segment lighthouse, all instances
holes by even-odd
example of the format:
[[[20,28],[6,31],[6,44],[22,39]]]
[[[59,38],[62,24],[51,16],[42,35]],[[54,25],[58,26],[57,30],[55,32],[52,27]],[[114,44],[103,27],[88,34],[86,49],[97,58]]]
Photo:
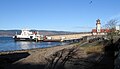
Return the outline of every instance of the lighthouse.
[[[99,19],[97,20],[96,21],[96,27],[97,33],[100,33],[101,31],[101,24]]]
[[[96,29],[92,29],[92,35],[106,35],[109,31],[110,33],[110,29],[102,29],[101,27],[101,23],[99,19],[97,19],[96,22]]]

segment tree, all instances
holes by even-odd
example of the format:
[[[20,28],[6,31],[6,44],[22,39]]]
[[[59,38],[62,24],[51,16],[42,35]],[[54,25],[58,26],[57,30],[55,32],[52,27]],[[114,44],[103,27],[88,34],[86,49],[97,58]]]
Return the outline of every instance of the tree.
[[[114,36],[118,34],[116,31],[116,26],[119,21],[116,19],[113,19],[109,20],[105,26],[105,27],[109,29],[110,31],[107,35],[109,39],[113,39],[113,35]]]

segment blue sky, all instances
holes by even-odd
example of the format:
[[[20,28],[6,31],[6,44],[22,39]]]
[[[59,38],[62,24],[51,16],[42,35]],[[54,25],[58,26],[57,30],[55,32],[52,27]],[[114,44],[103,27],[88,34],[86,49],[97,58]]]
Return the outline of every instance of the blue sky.
[[[44,30],[49,30],[66,31],[80,32],[83,31],[91,31],[92,28],[95,28],[96,19],[98,19],[98,17],[101,21],[101,23],[103,26],[106,22],[107,21],[113,18],[115,18],[119,19],[120,17],[120,0],[0,0],[0,29],[4,30],[15,29],[22,29],[27,28],[31,29]]]

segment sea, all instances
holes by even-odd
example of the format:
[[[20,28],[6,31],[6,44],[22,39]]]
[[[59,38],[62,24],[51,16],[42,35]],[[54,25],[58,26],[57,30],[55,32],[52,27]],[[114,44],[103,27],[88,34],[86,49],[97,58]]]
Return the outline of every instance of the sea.
[[[22,41],[13,41],[15,40],[11,37],[0,37],[0,52],[7,51],[21,50],[32,49],[41,48],[45,48],[57,46],[63,46],[69,43],[57,42],[36,42]]]

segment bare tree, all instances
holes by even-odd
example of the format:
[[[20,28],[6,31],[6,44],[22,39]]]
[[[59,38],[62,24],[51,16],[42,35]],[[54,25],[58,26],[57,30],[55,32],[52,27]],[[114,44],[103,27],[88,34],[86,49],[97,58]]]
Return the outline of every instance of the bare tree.
[[[119,19],[113,19],[109,20],[105,26],[106,28],[110,29],[110,31],[107,36],[108,36],[109,39],[113,39],[113,35],[114,37],[117,33],[116,30],[116,26],[119,21],[117,20]]]
[[[119,21],[116,19],[113,19],[109,20],[105,26],[107,27],[105,28],[114,29],[115,29],[115,27]]]

